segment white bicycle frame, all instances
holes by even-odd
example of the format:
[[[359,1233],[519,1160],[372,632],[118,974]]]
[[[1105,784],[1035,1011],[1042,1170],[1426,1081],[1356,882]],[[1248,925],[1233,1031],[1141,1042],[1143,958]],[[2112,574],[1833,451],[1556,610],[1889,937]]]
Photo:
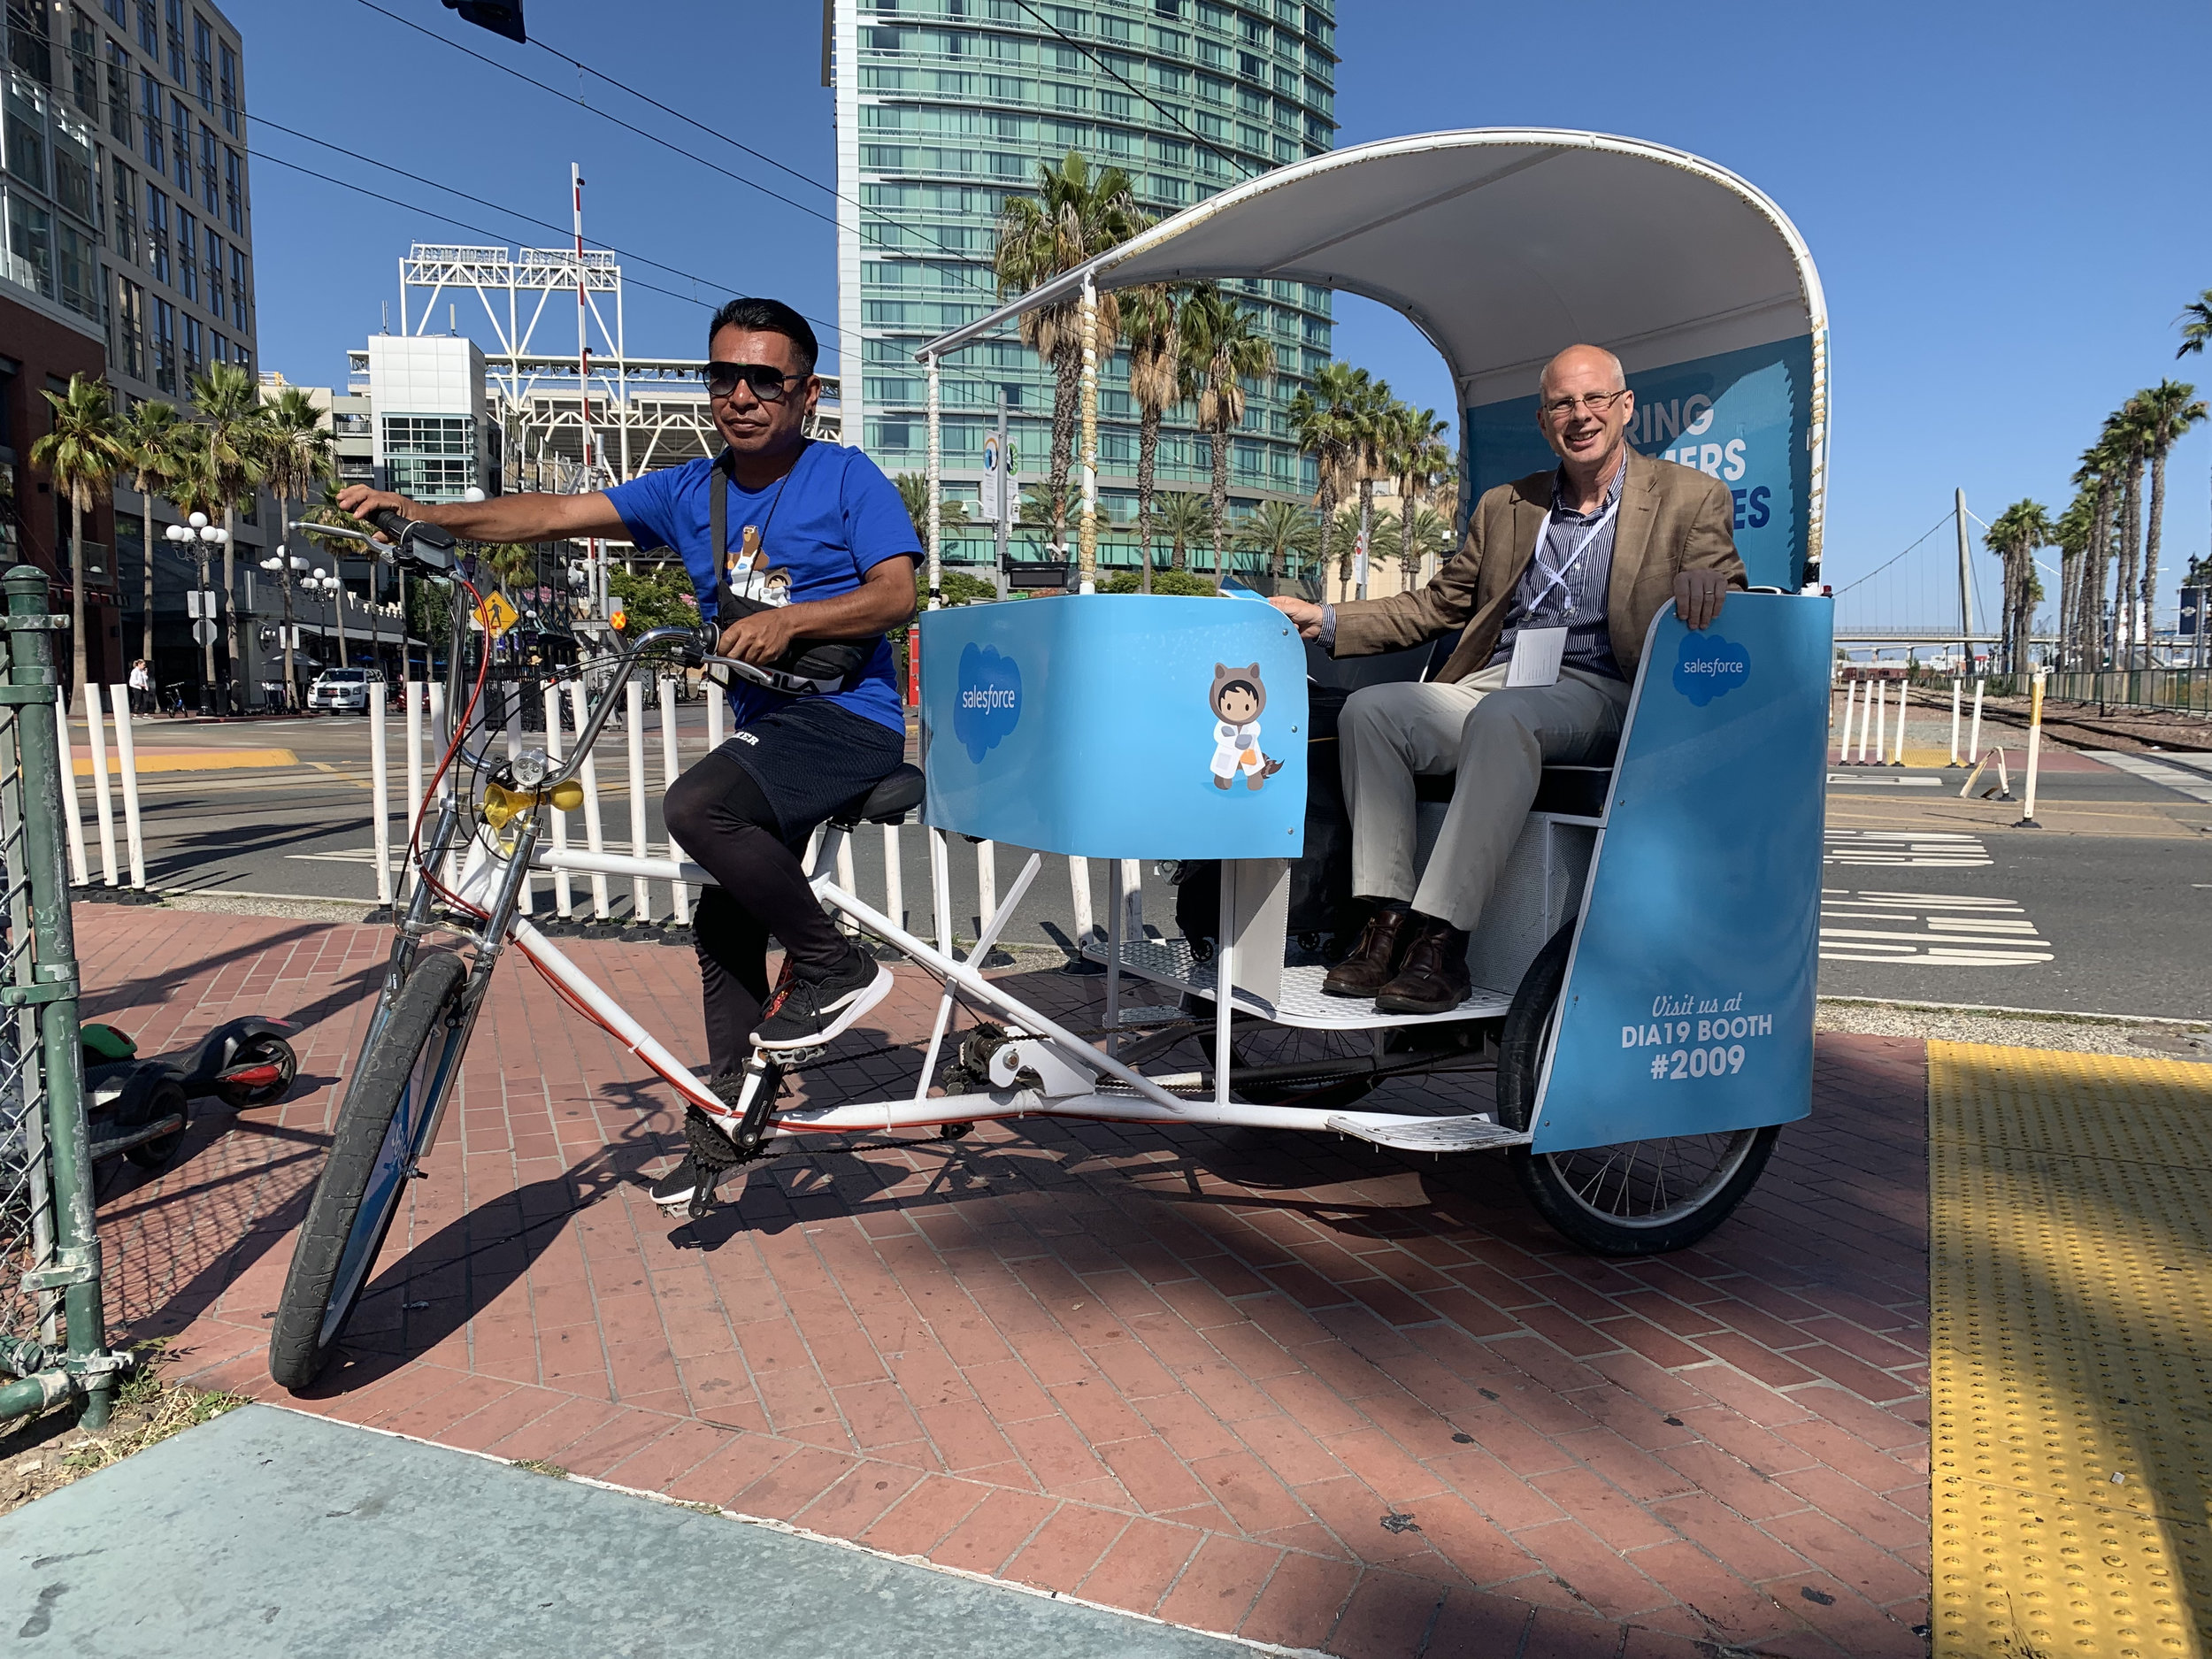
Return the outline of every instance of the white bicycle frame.
[[[1200,1099],[1170,1091],[1203,1087],[1202,1073],[1149,1078],[1079,1035],[978,970],[1041,865],[1034,853],[964,958],[953,952],[943,831],[931,830],[931,855],[940,873],[936,946],[918,937],[834,883],[842,828],[825,828],[810,879],[819,901],[893,947],[945,985],[913,1094],[874,1102],[780,1107],[768,1121],[772,1134],[882,1133],[1034,1116],[1164,1125],[1181,1124],[1333,1132],[1406,1144],[1407,1135],[1449,1133],[1451,1150],[1525,1144],[1527,1136],[1465,1115],[1424,1118],[1252,1103],[1231,1098],[1233,996],[1215,998],[1211,1097]],[[505,937],[687,1101],[721,1116],[732,1110],[611,995],[510,903]],[[931,1098],[926,1091],[959,993],[1002,1015],[1013,1034],[991,1057],[991,1091]],[[563,849],[534,849],[530,868],[713,885],[708,872],[688,862]],[[494,852],[475,836],[458,889],[462,899],[490,913],[518,880],[513,859],[524,850]],[[1110,1026],[1118,1001],[1118,938],[1110,938]],[[1225,944],[1216,961],[1220,982],[1233,984],[1233,949]],[[1225,882],[1223,939],[1228,939],[1230,895]],[[1110,918],[1117,934],[1123,907],[1115,904]],[[1026,1071],[1034,1086],[1017,1083]]]

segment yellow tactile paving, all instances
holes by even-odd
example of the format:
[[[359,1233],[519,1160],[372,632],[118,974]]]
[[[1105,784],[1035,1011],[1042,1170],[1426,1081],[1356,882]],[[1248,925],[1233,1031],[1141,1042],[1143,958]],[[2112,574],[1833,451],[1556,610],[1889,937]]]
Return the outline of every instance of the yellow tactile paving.
[[[2212,1065],[1934,1042],[1928,1045],[1931,1123],[1932,1594],[1935,1654],[1941,1659],[2212,1655]]]

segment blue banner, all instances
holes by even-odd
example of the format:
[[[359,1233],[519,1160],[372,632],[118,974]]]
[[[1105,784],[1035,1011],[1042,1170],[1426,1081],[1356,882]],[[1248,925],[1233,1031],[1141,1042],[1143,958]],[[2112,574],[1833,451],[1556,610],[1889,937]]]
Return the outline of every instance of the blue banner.
[[[1808,335],[1628,374],[1637,407],[1627,437],[1640,453],[1701,470],[1726,484],[1732,496],[1735,541],[1753,586],[1776,587],[1794,594],[1802,585],[1810,503],[1811,336]],[[1466,410],[1467,478],[1473,495],[1556,463],[1538,426],[1536,395],[1527,396]]]

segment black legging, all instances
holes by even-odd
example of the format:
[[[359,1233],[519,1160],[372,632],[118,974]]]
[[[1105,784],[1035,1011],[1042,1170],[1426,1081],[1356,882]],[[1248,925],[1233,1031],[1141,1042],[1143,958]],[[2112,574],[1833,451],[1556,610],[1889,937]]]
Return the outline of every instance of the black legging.
[[[825,911],[809,885],[800,856],[816,825],[794,826],[787,838],[775,810],[743,764],[718,749],[681,774],[664,796],[664,822],[671,836],[718,885],[703,889],[692,922],[702,978],[703,1010],[711,1076],[727,1075],[744,1064],[770,988],[765,966],[766,948],[772,934],[797,967],[819,972],[834,968],[852,948]]]

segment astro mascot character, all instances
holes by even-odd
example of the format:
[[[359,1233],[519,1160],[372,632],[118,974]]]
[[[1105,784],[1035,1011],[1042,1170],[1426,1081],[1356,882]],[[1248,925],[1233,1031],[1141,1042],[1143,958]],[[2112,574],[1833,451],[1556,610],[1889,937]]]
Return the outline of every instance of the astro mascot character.
[[[1266,695],[1257,663],[1235,670],[1217,663],[1208,702],[1216,718],[1213,732],[1216,747],[1210,768],[1216,787],[1227,791],[1240,770],[1245,773],[1248,790],[1259,791],[1265,780],[1282,769],[1283,761],[1264,757],[1259,746],[1260,726],[1257,719],[1265,706]]]

